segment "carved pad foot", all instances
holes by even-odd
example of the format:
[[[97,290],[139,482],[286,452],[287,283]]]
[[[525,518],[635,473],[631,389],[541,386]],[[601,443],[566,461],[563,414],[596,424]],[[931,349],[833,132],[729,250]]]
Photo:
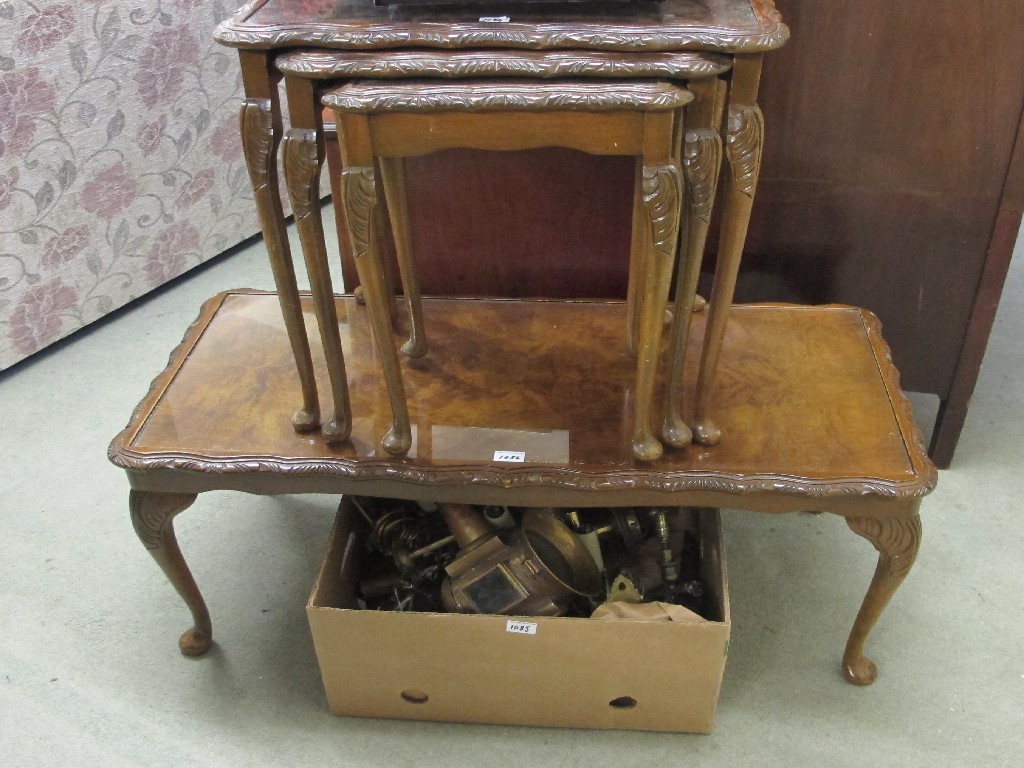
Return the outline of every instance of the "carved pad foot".
[[[181,636],[178,643],[180,651],[184,655],[192,657],[196,657],[204,655],[208,650],[212,643],[212,638],[210,634],[193,627],[185,631]]]
[[[691,444],[694,438],[693,433],[688,425],[675,414],[666,417],[662,431],[662,435],[664,442],[674,447],[684,447]]]
[[[407,432],[397,432],[392,428],[385,436],[382,441],[382,446],[387,453],[397,456],[406,454],[411,448],[411,433]]]
[[[349,422],[340,422],[336,417],[331,419],[323,425],[322,432],[324,438],[327,443],[338,443],[343,442],[349,439],[351,432],[351,427]]]
[[[849,661],[844,661],[842,668],[842,673],[845,680],[851,684],[861,686],[866,686],[871,684],[877,679],[877,667],[871,660],[861,655],[859,658]]]
[[[652,436],[648,436],[645,440],[633,443],[633,453],[636,459],[640,461],[649,462],[659,459],[663,454],[663,447],[661,443]]]
[[[407,357],[411,359],[416,359],[424,356],[428,352],[428,347],[425,341],[419,336],[413,335],[401,346],[401,352]]]
[[[293,428],[297,432],[304,433],[316,430],[320,425],[320,417],[319,410],[311,411],[301,407],[294,415],[292,419]]]
[[[701,445],[710,447],[718,444],[721,439],[721,429],[710,419],[706,418],[702,421],[694,424],[693,431],[693,438],[695,442]]]

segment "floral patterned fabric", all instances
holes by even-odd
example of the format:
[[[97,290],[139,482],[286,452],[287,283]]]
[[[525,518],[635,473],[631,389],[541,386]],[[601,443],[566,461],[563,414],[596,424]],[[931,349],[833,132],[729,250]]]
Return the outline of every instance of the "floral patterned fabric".
[[[235,8],[206,0],[0,0],[0,369],[10,365],[217,254],[257,231],[258,225],[238,135],[238,108],[242,92],[236,53],[213,42],[212,29]]]

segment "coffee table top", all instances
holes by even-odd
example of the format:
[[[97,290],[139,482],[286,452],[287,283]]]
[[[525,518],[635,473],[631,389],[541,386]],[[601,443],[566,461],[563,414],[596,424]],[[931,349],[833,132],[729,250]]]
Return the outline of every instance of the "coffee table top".
[[[157,490],[193,484],[195,489],[234,488],[264,493],[361,490],[382,495],[441,499],[459,494],[514,503],[601,505],[682,503],[785,511],[796,508],[835,509],[848,500],[863,508],[866,498],[885,503],[915,500],[932,490],[936,477],[873,315],[852,307],[736,306],[726,335],[712,408],[724,434],[720,446],[667,449],[663,458],[647,465],[634,460],[630,449],[631,401],[635,362],[625,351],[625,305],[617,302],[425,298],[424,313],[430,352],[420,360],[402,362],[413,430],[413,448],[406,457],[390,457],[378,445],[391,417],[365,311],[350,297],[338,297],[337,305],[351,391],[354,426],[351,442],[329,447],[318,432],[298,436],[289,421],[298,404],[297,374],[274,293],[235,291],[211,298],[124,431],[110,444],[111,461],[128,470],[134,486]],[[497,451],[524,451],[524,463],[495,462]],[[321,393],[328,392],[323,357],[313,349]],[[308,297],[303,306],[311,338],[319,337]],[[693,322],[695,338],[704,332],[702,314]]]
[[[704,50],[751,54],[780,47],[790,34],[771,0],[668,0],[640,3],[576,3],[541,5],[405,6],[376,6],[372,0],[253,0],[215,30],[215,39],[226,45],[243,48],[269,49],[296,46],[348,49],[385,49],[407,47],[470,48],[492,47],[538,49],[664,50]]]

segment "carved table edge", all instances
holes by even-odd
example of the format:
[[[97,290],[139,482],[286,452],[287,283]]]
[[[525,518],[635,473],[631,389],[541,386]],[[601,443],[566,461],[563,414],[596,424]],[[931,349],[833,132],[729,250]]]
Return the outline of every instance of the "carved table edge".
[[[785,494],[813,499],[872,496],[895,500],[917,499],[930,493],[935,484],[920,480],[896,481],[880,478],[851,477],[822,479],[770,474],[738,474],[719,472],[625,470],[610,472],[563,469],[537,465],[514,469],[484,467],[476,463],[427,468],[411,464],[410,460],[278,457],[263,455],[236,455],[214,456],[172,451],[145,452],[131,449],[118,438],[111,445],[107,456],[117,467],[134,472],[165,470],[217,475],[238,474],[266,474],[331,477],[353,481],[383,481],[409,483],[422,486],[463,485],[483,485],[501,488],[543,487],[587,491],[643,490],[669,493],[712,492],[739,496],[770,493]]]
[[[568,88],[560,81],[536,80],[486,79],[474,80],[472,89],[460,82],[430,79],[384,80],[359,79],[343,84],[323,94],[322,103],[338,112],[379,113],[396,111],[406,113],[506,110],[525,111],[618,111],[622,110],[665,111],[678,109],[693,101],[693,94],[676,84],[661,80],[629,80],[597,79],[575,82]]]
[[[272,290],[233,289],[220,292],[203,303],[200,313],[170,355],[167,366],[153,380],[146,395],[133,412],[125,428],[110,443],[107,454],[112,464],[131,472],[166,470],[218,475],[241,474],[315,475],[357,481],[393,481],[429,485],[471,484],[505,488],[545,487],[592,491],[627,490],[632,489],[665,492],[716,492],[740,496],[772,492],[815,499],[872,496],[895,500],[918,499],[932,492],[937,482],[937,470],[926,454],[924,439],[913,418],[911,404],[899,388],[899,374],[892,362],[891,353],[881,334],[882,324],[875,314],[862,308],[837,304],[814,306],[773,303],[740,305],[740,308],[775,307],[792,309],[853,311],[859,314],[903,436],[914,471],[913,477],[906,480],[866,477],[813,478],[774,474],[748,474],[687,470],[628,469],[617,471],[593,471],[537,465],[512,469],[463,464],[440,467],[417,467],[411,459],[366,459],[287,457],[260,455],[209,456],[180,451],[147,451],[131,448],[132,442],[196,344],[223,302],[231,295],[277,296]],[[515,299],[469,299],[473,301],[522,301]],[[622,302],[581,301],[573,303],[617,303]]]
[[[882,334],[882,323],[879,317],[869,310],[857,307],[860,313],[868,339],[871,344],[892,407],[903,437],[914,472],[928,489],[925,493],[929,493],[935,488],[938,478],[938,471],[928,454],[925,440],[922,432],[914,417],[912,405],[900,385],[900,373],[893,360],[891,349]],[[829,306],[846,306],[844,305],[825,305]]]
[[[256,289],[239,288],[226,290],[218,293],[203,302],[198,315],[187,328],[181,341],[172,349],[165,367],[151,382],[146,394],[134,409],[126,425],[113,439],[108,447],[108,459],[115,463],[114,456],[134,439],[159,401],[167,387],[188,357],[187,351],[193,348],[203,336],[198,330],[206,327],[216,314],[226,298],[232,295],[276,295],[272,292]]]
[[[495,76],[540,78],[573,77],[660,77],[674,79],[708,78],[723,74],[731,68],[729,56],[705,52],[619,52],[584,50],[527,51],[474,49],[448,50],[343,51],[339,50],[311,49],[290,51],[277,57],[273,63],[283,74],[313,79],[328,79],[345,77],[400,78],[410,77],[467,78]]]
[[[749,27],[729,29],[710,26],[673,25],[669,22],[639,25],[573,21],[557,22],[526,22],[497,25],[480,22],[378,21],[358,20],[312,23],[249,24],[247,20],[268,0],[252,0],[233,16],[218,24],[214,32],[214,39],[225,46],[255,49],[269,49],[297,45],[312,47],[364,49],[382,49],[409,46],[452,48],[493,47],[515,47],[527,49],[584,48],[614,50],[709,50],[730,53],[759,53],[780,47],[788,40],[790,32],[771,0],[749,0],[758,24]]]

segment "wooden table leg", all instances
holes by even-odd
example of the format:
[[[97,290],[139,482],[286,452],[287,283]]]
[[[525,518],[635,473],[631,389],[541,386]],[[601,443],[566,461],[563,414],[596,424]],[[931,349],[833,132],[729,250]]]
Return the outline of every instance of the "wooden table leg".
[[[184,632],[179,639],[179,647],[182,653],[189,656],[199,656],[207,651],[212,641],[212,625],[207,607],[178,546],[173,527],[173,518],[192,504],[198,498],[196,494],[159,493],[132,489],[130,493],[129,504],[132,523],[139,538],[192,612],[193,626]]]
[[[651,409],[664,314],[676,253],[682,193],[681,171],[674,163],[659,166],[645,165],[643,169],[643,202],[650,250],[645,256],[646,274],[637,358],[637,371],[634,408],[633,454],[640,461],[654,461],[662,455],[664,448],[651,429]]]
[[[364,293],[378,352],[380,356],[392,411],[392,426],[382,441],[383,448],[390,454],[399,455],[406,453],[411,448],[411,429],[400,364],[393,341],[390,314],[386,305],[386,294],[378,250],[374,238],[374,211],[377,201],[374,166],[346,165],[342,172],[343,201],[353,253]]]
[[[920,517],[915,513],[912,517],[879,519],[869,518],[845,518],[851,529],[871,542],[879,553],[878,563],[870,585],[854,624],[843,656],[842,673],[847,682],[857,685],[869,685],[877,678],[877,666],[862,653],[868,635],[895,592],[907,575],[915,561],[920,545],[922,531]]]
[[[688,87],[696,98],[687,109],[687,122],[682,151],[683,170],[686,187],[684,242],[676,281],[672,328],[669,350],[670,363],[662,437],[666,443],[678,447],[691,443],[693,436],[683,417],[685,410],[683,381],[684,365],[691,318],[695,307],[697,286],[721,167],[722,151],[721,137],[717,127],[722,122],[718,78],[691,82]]]
[[[279,193],[277,170],[277,149],[283,131],[277,85],[278,77],[265,51],[239,51],[246,97],[240,112],[240,127],[245,160],[254,192],[254,197],[285,324],[297,368],[302,395],[302,405],[292,419],[296,431],[310,431],[319,427],[320,419],[316,382],[284,220]]]
[[[726,176],[725,203],[722,219],[719,250],[697,385],[694,429],[694,440],[703,445],[715,445],[721,438],[720,430],[709,415],[709,403],[728,317],[732,302],[760,170],[764,136],[763,116],[756,100],[761,68],[761,55],[736,57],[730,83],[726,124],[726,154],[730,171]]]
[[[393,455],[402,455],[411,448],[411,429],[400,363],[393,339],[391,317],[391,304],[388,299],[379,244],[380,228],[377,224],[378,191],[369,119],[366,114],[348,114],[335,111],[339,137],[339,147],[343,167],[340,188],[350,246],[363,289],[374,338],[383,371],[392,412],[392,425],[381,442],[384,450]]]
[[[324,438],[330,443],[343,442],[349,438],[351,431],[351,417],[348,386],[319,202],[320,177],[325,155],[321,109],[314,81],[289,76],[286,82],[292,126],[282,144],[286,180],[294,216],[311,285],[313,302],[325,355],[332,392],[334,415],[322,428]]]
[[[384,188],[403,292],[410,317],[410,336],[400,350],[410,358],[422,357],[428,350],[423,320],[419,280],[411,248],[407,202],[404,159],[400,157],[379,157],[378,161]]]
[[[374,210],[374,234],[380,253],[381,274],[385,300],[385,304],[388,310],[390,322],[394,325],[397,320],[397,296],[393,271],[388,260],[384,256],[384,241],[389,235],[394,246],[394,239],[391,231],[392,223],[388,201],[383,182],[376,187],[377,199],[377,204]],[[380,166],[380,158],[374,158],[374,170],[377,178],[383,180],[384,174]]]
[[[627,289],[627,349],[634,357],[638,351],[643,299],[642,292],[645,287],[645,276],[648,270],[644,260],[648,247],[646,236],[645,216],[642,183],[642,159],[637,158],[634,180],[633,209],[632,214],[630,256]]]

